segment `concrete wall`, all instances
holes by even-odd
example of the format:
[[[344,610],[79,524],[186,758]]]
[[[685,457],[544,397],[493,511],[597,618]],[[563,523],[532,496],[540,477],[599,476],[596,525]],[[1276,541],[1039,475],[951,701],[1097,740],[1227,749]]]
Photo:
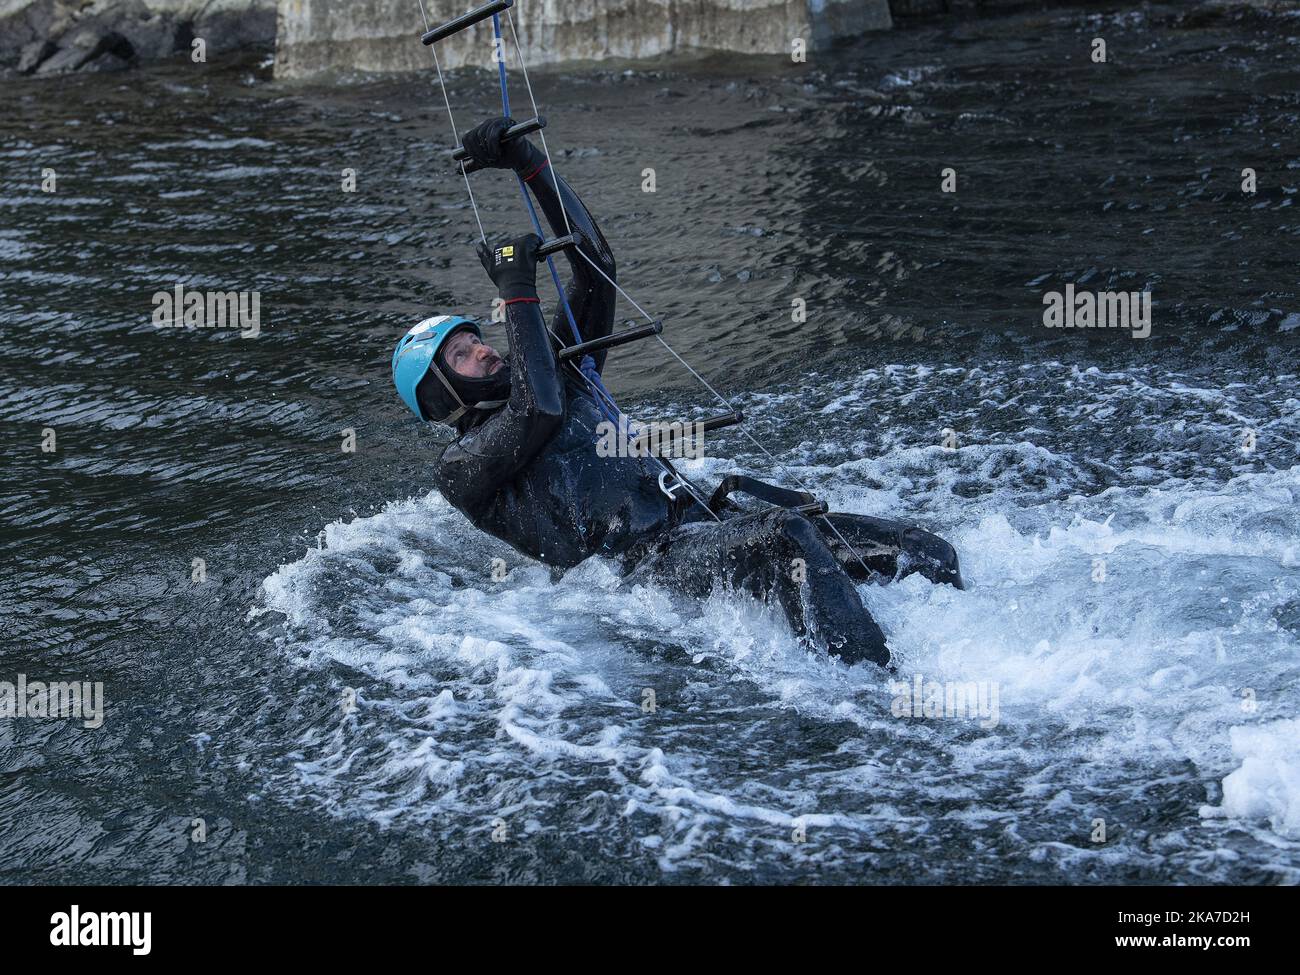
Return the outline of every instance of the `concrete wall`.
[[[803,37],[811,49],[838,39],[892,26],[888,0],[519,0],[510,13],[530,63],[611,58],[642,58],[694,49],[714,49],[750,53],[789,54],[793,38]],[[428,69],[431,53],[417,40],[424,29],[419,0],[279,0],[276,76],[301,77],[331,70],[399,71]],[[490,63],[491,24],[482,24],[440,43],[438,53],[444,67]],[[477,4],[478,0],[424,0],[431,25],[449,21]],[[508,48],[511,44],[509,27],[503,23]]]

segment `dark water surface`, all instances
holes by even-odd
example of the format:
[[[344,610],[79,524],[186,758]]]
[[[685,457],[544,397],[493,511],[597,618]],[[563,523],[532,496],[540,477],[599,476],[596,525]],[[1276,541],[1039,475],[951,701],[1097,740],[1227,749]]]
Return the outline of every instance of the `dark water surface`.
[[[751,415],[753,433],[839,509],[910,518],[954,540],[972,588],[964,594],[913,579],[863,594],[893,640],[903,677],[996,683],[1000,722],[898,720],[884,673],[805,656],[770,612],[720,595],[703,606],[621,584],[609,565],[586,563],[560,581],[473,529],[426,487],[440,432],[415,426],[390,388],[388,365],[395,339],[427,313],[484,312],[493,293],[472,253],[478,230],[448,159],[449,129],[432,74],[305,85],[271,82],[267,67],[174,64],[146,72],[10,83],[0,93],[0,418],[4,455],[0,678],[103,680],[108,718],[98,731],[70,721],[0,721],[0,862],[5,882],[411,882],[415,881],[1293,883],[1300,879],[1300,554],[1300,274],[1300,17],[1257,13],[1186,17],[1170,4],[1137,13],[1064,12],[901,30],[793,65],[782,59],[721,58],[535,73],[556,166],[588,201],[617,253],[621,279],[642,305],[665,316],[672,345]],[[1065,286],[1153,292],[1153,337],[1043,329],[1042,293]],[[606,380],[634,412],[675,417],[707,401],[665,351],[647,344],[613,357]],[[151,295],[176,286],[261,292],[262,334],[154,328]],[[499,173],[473,179],[486,226],[500,234],[527,229],[516,189]],[[772,474],[763,456],[733,432],[687,468],[709,482],[733,467]],[[496,111],[495,78],[484,70],[449,78],[460,127]],[[1095,36],[1109,42],[1109,64],[1087,58]],[[957,170],[958,193],[938,192],[946,166]],[[1240,192],[1244,167],[1257,170],[1258,193]],[[794,297],[808,302],[807,323],[790,321]],[[357,193],[340,191],[342,169],[356,170]],[[45,168],[57,172],[57,193],[39,191]]]

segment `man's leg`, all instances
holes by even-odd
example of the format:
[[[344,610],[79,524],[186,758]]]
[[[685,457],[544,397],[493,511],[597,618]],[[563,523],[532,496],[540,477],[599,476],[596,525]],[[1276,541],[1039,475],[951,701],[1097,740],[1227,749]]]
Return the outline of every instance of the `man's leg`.
[[[719,582],[763,600],[775,598],[796,632],[849,663],[867,660],[884,665],[890,658],[884,635],[861,601],[853,583],[820,533],[807,518],[789,511],[776,509],[758,514],[731,517],[721,522],[696,522],[678,526],[633,556],[632,579],[649,577],[697,599],[707,596]]]
[[[948,542],[930,532],[898,522],[861,515],[832,513],[827,516],[843,541],[819,517],[813,520],[822,533],[835,556],[854,580],[861,582],[873,580],[886,581],[918,572],[933,582],[950,584],[959,589],[964,589],[956,552]],[[863,561],[870,571],[864,570]]]

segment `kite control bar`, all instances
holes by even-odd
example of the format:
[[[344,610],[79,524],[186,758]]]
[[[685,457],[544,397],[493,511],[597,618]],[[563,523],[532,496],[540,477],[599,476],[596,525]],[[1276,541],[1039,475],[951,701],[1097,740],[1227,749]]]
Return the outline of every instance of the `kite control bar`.
[[[709,431],[739,424],[744,421],[744,416],[742,411],[731,411],[705,420],[700,423],[700,428],[704,431]]]
[[[447,23],[426,32],[421,38],[423,44],[427,46],[460,32],[477,23],[502,12],[513,6],[513,0],[493,0]]]
[[[503,142],[515,139],[540,130],[546,126],[546,117],[537,117],[514,125],[505,130],[500,137]],[[462,171],[467,174],[477,171],[481,168],[471,160],[467,149],[462,145],[456,148],[452,154],[454,160],[462,162]]]
[[[745,421],[745,414],[733,408],[733,411],[709,417],[706,421],[681,424],[680,429],[675,426],[657,434],[654,430],[647,430],[632,442],[637,451],[645,452],[657,445],[660,451],[672,451],[680,439],[715,430],[721,429],[725,426],[732,426]],[[672,446],[663,446],[663,438],[668,438]]]
[[[580,360],[587,355],[626,344],[636,340],[661,333],[663,326],[661,319],[646,324],[629,328],[623,331],[562,348],[557,355],[561,362]]]

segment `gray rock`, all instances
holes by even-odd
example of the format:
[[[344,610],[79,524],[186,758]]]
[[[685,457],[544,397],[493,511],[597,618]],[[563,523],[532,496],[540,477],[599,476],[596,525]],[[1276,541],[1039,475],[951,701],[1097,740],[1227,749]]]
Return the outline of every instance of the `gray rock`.
[[[129,41],[138,59],[154,59],[170,57],[177,49],[175,42],[178,28],[175,16],[155,12],[141,0],[116,0],[111,10],[96,16],[100,22],[109,24]]]
[[[0,66],[15,67],[28,47],[35,42],[52,40],[64,32],[72,21],[72,13],[68,5],[57,0],[36,0],[18,8],[14,4],[0,5]]]
[[[35,71],[38,76],[80,70],[96,61],[96,70],[109,70],[109,62],[99,60],[107,56],[122,62],[121,67],[128,67],[136,61],[134,47],[126,37],[102,23],[93,21],[81,24],[69,33],[63,40],[58,51],[42,63]]]
[[[111,72],[127,70],[133,66],[135,59],[124,59],[115,54],[106,51],[81,64],[77,70],[82,73]]]
[[[17,71],[23,74],[29,74],[36,70],[41,64],[58,51],[58,46],[53,42],[47,39],[31,41],[22,48],[16,68]]]
[[[41,76],[74,71],[79,65],[87,60],[87,52],[76,48],[65,48],[59,50],[51,57],[43,61],[35,71],[36,74]]]
[[[276,0],[0,0],[0,71],[46,75],[75,70],[119,70],[136,62],[187,54],[194,37],[203,38],[209,63],[224,53],[272,47],[276,28]]]

